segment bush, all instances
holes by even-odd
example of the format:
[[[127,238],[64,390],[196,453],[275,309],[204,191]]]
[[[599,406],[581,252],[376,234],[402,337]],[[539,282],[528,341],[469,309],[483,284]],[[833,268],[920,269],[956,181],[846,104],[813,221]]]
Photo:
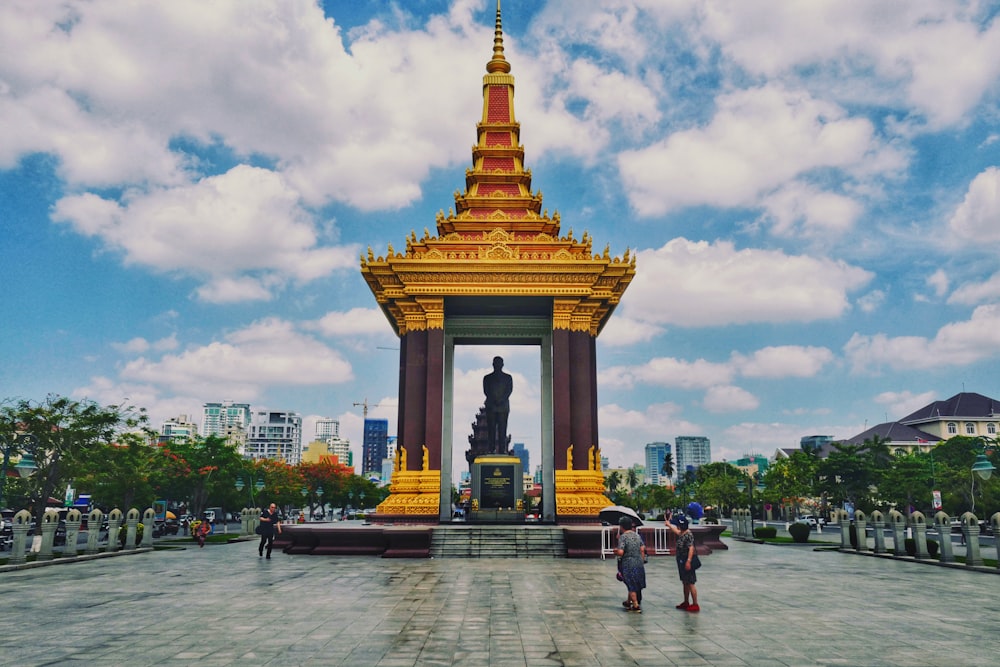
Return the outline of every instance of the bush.
[[[811,530],[808,524],[799,522],[795,522],[789,526],[788,531],[794,542],[799,543],[807,543],[810,535]]]
[[[772,539],[776,537],[777,533],[777,529],[771,525],[767,527],[759,527],[755,528],[754,533],[755,537],[759,539]]]

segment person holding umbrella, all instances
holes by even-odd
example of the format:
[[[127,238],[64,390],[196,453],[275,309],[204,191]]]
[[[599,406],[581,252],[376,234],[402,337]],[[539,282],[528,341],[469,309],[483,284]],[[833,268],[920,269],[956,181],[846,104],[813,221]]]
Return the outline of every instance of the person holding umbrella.
[[[641,613],[640,598],[642,589],[646,587],[646,581],[644,565],[646,558],[646,548],[641,538],[633,529],[632,519],[623,515],[619,520],[620,533],[618,547],[615,551],[620,560],[620,575],[628,590],[628,599],[623,603],[627,611]]]

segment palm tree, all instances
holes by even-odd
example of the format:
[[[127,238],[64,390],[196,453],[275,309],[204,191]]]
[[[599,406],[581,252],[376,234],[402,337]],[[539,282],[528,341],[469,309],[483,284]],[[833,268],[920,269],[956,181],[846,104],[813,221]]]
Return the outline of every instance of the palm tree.
[[[662,475],[668,478],[672,478],[674,474],[674,465],[672,455],[672,453],[667,452],[664,456],[663,464],[661,470]]]
[[[605,486],[610,494],[614,493],[621,485],[621,474],[617,471],[612,471],[605,479]]]
[[[629,468],[626,474],[626,482],[630,489],[633,493],[639,483],[639,479],[636,471],[634,467],[633,468]]]

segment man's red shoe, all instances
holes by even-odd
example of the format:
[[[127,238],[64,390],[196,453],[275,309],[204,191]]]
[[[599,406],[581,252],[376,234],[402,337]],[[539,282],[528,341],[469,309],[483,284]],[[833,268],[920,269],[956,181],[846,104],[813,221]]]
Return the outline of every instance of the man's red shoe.
[[[689,605],[686,609],[686,611],[691,612],[700,612],[700,606],[696,604],[692,604],[694,605]]]

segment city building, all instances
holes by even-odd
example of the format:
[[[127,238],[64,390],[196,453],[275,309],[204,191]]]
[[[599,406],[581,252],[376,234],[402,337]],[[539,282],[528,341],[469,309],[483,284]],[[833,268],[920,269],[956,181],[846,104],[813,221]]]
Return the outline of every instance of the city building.
[[[362,458],[362,475],[366,477],[373,475],[381,479],[383,459],[388,457],[388,420],[365,418],[364,422]]]
[[[189,419],[188,415],[184,414],[174,418],[168,419],[161,423],[159,433],[159,442],[184,441],[190,441],[198,438],[198,426]]]
[[[522,471],[530,473],[530,453],[525,446],[524,443],[514,443],[512,447],[512,454],[520,459],[522,464]]]
[[[645,484],[658,485],[668,485],[671,478],[663,474],[663,468],[667,455],[672,455],[672,447],[669,443],[663,442],[654,442],[646,444],[645,449],[645,467],[646,471],[645,480]]]
[[[339,463],[347,467],[353,468],[353,454],[350,448],[350,440],[341,438],[339,420],[327,418],[321,418],[316,421],[315,432],[315,439],[303,450],[302,461],[307,462],[318,462],[323,456],[336,456]]]
[[[729,463],[734,466],[740,469],[744,473],[748,475],[761,475],[765,474],[770,465],[767,457],[759,454],[748,454],[743,457]]]
[[[929,450],[941,442],[956,436],[997,438],[1000,431],[1000,401],[977,393],[963,392],[944,400],[935,401],[897,421],[878,424],[853,437],[837,441],[842,444],[861,445],[867,440],[872,441],[876,436],[881,440],[888,440],[890,451],[896,455]],[[821,457],[828,456],[833,444],[819,452]]]
[[[253,411],[246,444],[246,456],[255,459],[271,459],[280,460],[292,465],[296,465],[301,462],[302,450],[302,420],[300,415],[291,411],[274,411],[265,409]]]
[[[397,436],[387,436],[387,453],[386,457],[382,459],[382,465],[379,485],[384,487],[391,484],[392,476],[396,464]]]
[[[697,470],[700,466],[711,462],[710,439],[703,436],[677,436],[675,440],[675,452],[674,459],[677,479],[682,479],[687,472]]]
[[[800,449],[806,451],[818,451],[827,446],[835,440],[834,436],[822,435],[812,435],[800,437]]]
[[[230,401],[210,402],[203,404],[201,432],[204,437],[213,436],[222,438],[235,447],[241,454],[245,454],[246,442],[248,429],[251,419],[251,406],[247,403],[237,403]]]

